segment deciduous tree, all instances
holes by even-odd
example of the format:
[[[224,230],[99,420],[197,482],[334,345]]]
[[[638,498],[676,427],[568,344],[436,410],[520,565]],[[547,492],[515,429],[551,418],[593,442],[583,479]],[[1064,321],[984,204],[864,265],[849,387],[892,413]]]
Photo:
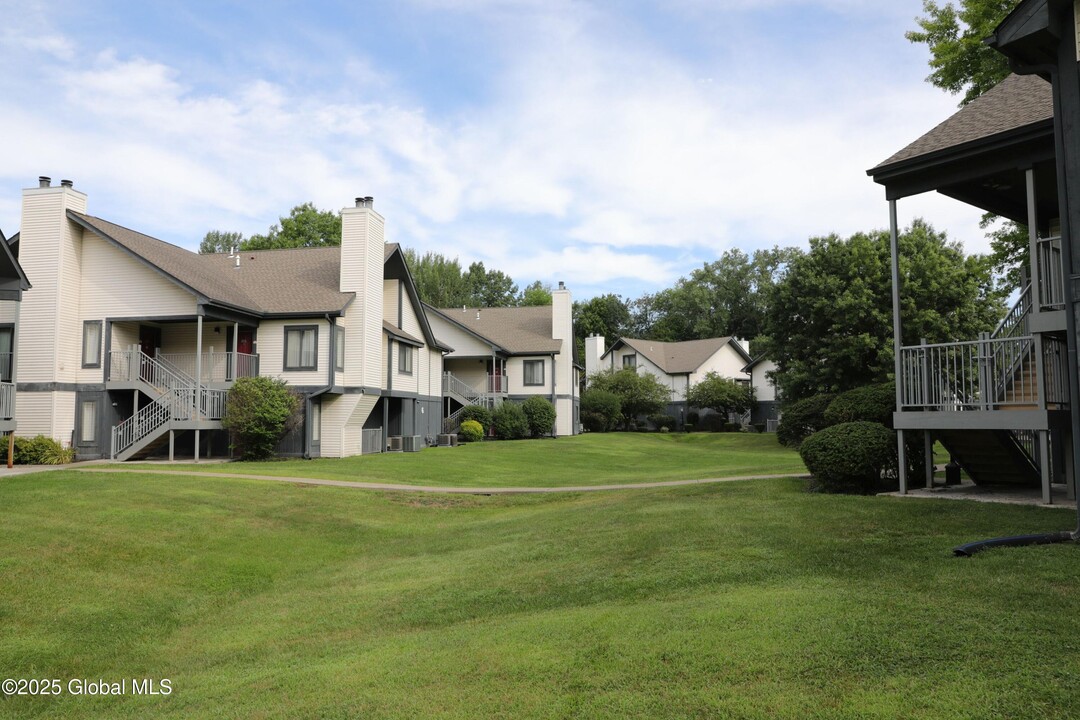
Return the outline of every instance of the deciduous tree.
[[[629,429],[630,423],[640,416],[646,416],[660,411],[671,400],[671,390],[650,373],[638,374],[634,368],[628,368],[617,371],[607,370],[596,373],[589,378],[589,388],[609,392],[618,396],[625,429]]]

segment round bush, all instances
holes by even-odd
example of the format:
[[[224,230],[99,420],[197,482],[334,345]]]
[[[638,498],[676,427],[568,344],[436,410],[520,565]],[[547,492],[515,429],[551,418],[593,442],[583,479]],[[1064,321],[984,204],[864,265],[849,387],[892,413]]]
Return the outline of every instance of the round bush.
[[[478,422],[484,428],[489,428],[492,424],[492,413],[487,407],[479,405],[470,405],[463,408],[460,418],[462,422],[470,420]]]
[[[860,387],[837,395],[824,411],[824,419],[828,426],[847,422],[862,421],[877,422],[891,429],[893,425],[893,413],[896,407],[895,383],[889,382]]]
[[[581,421],[587,431],[594,432],[608,432],[616,427],[621,418],[621,399],[612,392],[593,388],[586,391],[582,394],[580,402]]]
[[[466,442],[480,442],[483,438],[484,430],[482,425],[478,422],[474,420],[467,420],[462,422],[459,431],[459,438]]]
[[[300,420],[301,399],[283,380],[260,376],[239,378],[228,392],[225,416],[222,420],[222,426],[230,431],[233,446],[239,450],[243,460],[259,460],[273,457],[278,440],[291,428],[296,426]]]
[[[538,437],[551,435],[556,418],[556,411],[551,402],[541,396],[532,396],[524,401],[521,406],[526,418],[531,436]]]
[[[520,405],[510,401],[501,403],[494,411],[492,420],[495,433],[499,439],[510,440],[525,438],[529,430],[528,421]]]
[[[648,419],[651,424],[657,429],[665,427],[669,429],[676,427],[677,419],[673,416],[661,413],[657,413],[649,416]]]
[[[806,438],[799,448],[800,455],[813,476],[814,488],[826,492],[861,494],[879,493],[887,484],[883,479],[883,472],[890,470],[895,471],[896,460],[895,439],[894,433],[880,423],[857,421],[833,426],[821,430]]]
[[[782,416],[777,431],[777,439],[781,444],[791,447],[797,448],[805,438],[828,425],[824,417],[824,413],[835,397],[831,394],[819,394],[792,403],[784,407]]]

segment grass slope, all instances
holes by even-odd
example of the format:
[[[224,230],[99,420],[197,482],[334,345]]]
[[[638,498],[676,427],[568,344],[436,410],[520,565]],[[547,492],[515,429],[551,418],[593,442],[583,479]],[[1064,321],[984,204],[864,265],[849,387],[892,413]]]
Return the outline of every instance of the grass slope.
[[[0,663],[5,677],[170,678],[174,689],[169,697],[0,698],[0,715],[8,717],[368,717],[410,717],[1067,718],[1080,716],[1080,548],[1065,545],[989,551],[968,561],[949,557],[951,545],[981,537],[1070,527],[1073,515],[1065,511],[968,503],[810,495],[793,479],[657,490],[527,497],[421,496],[251,481],[59,472],[0,480],[0,577]]]
[[[807,472],[797,452],[778,444],[772,434],[722,433],[673,434],[643,433],[610,433],[552,439],[473,443],[453,448],[430,448],[418,453],[395,453],[336,459],[294,460],[251,463],[230,463],[225,470],[229,472],[328,479],[430,485],[480,487],[537,486],[569,486],[726,477],[756,474],[799,474]],[[140,466],[127,464],[124,469]]]

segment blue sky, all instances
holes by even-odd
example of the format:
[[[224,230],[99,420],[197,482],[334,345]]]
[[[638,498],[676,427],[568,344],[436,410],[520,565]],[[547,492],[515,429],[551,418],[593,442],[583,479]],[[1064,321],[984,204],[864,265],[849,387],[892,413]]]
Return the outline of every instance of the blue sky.
[[[394,2],[51,2],[0,1],[0,221],[5,234],[18,229],[21,188],[34,186],[38,175],[72,179],[88,196],[89,212],[193,250],[208,229],[261,232],[301,201],[336,210],[367,194],[386,218],[388,240],[505,270],[520,284],[566,281],[579,299],[610,291],[631,297],[660,289],[728,249],[805,244],[810,236],[873,229],[888,221],[884,194],[864,172],[948,116],[958,100],[926,84],[926,50],[902,38],[921,11],[921,0],[687,0],[604,2],[549,0],[398,0]],[[922,215],[976,252],[986,248],[976,212],[946,198],[927,196],[900,203],[902,222]]]

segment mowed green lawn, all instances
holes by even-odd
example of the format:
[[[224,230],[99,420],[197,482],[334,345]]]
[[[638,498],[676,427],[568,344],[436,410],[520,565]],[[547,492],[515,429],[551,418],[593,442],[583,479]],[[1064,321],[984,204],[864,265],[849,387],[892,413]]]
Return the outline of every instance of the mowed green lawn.
[[[989,536],[1070,528],[1074,517],[1069,511],[958,502],[807,494],[798,479],[764,480],[658,489],[533,496],[463,496],[381,492],[247,480],[65,471],[0,479],[0,667],[5,678],[170,679],[169,697],[0,697],[0,717],[411,718],[421,717],[654,718],[1080,718],[1080,548],[1068,545],[992,550],[968,560],[950,557],[952,545]]]
[[[226,467],[207,467],[214,471],[358,481],[447,486],[484,487],[539,486],[554,487],[728,477],[761,474],[801,474],[807,472],[797,452],[780,445],[773,434],[722,433],[670,434],[649,433],[610,433],[552,439],[473,443],[451,448],[430,448],[418,453],[393,453],[337,459],[294,460],[252,463],[231,463]],[[125,465],[125,470],[139,465]]]

